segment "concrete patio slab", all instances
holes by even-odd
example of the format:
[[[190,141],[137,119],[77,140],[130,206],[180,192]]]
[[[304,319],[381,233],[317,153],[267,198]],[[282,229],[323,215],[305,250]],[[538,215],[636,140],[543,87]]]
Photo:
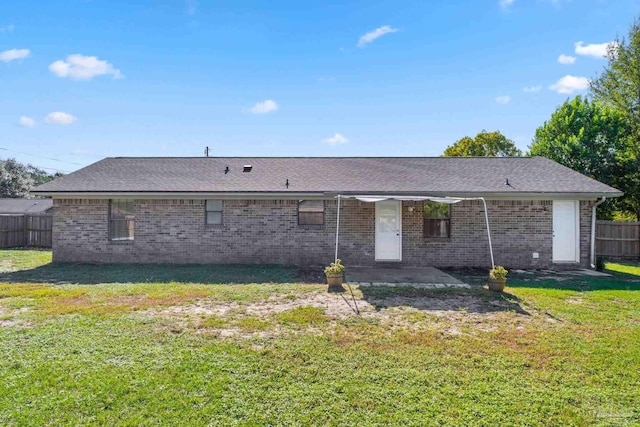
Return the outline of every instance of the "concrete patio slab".
[[[396,287],[409,287],[421,289],[433,289],[456,288],[463,288],[470,289],[471,287],[470,285],[463,283],[401,283],[379,282],[347,282],[351,285],[361,287],[379,286]]]
[[[407,268],[352,267],[349,267],[346,273],[346,281],[350,284],[361,286],[407,286],[421,288],[444,288],[449,287],[468,288],[468,285],[453,277],[433,267]]]
[[[542,272],[549,274],[561,275],[578,276],[606,277],[612,277],[612,275],[608,273],[583,268],[576,270],[542,270]]]

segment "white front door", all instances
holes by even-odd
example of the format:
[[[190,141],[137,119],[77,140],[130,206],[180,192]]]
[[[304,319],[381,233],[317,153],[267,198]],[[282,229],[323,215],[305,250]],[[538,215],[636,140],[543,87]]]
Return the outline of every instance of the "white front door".
[[[557,200],[553,202],[553,262],[579,262],[579,201],[559,201]]]
[[[389,200],[385,201],[376,202],[375,209],[375,227],[376,231],[375,238],[375,257],[377,261],[401,261],[402,257],[401,242],[402,235],[401,212],[401,201]]]

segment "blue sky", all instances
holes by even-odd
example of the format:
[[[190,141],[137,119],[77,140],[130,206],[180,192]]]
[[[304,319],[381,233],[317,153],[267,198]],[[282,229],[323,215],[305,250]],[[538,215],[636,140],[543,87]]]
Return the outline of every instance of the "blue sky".
[[[71,171],[107,156],[199,156],[208,145],[213,155],[236,156],[436,156],[457,139],[483,130],[499,130],[525,150],[535,131],[565,99],[584,92],[585,83],[606,64],[599,56],[606,43],[625,34],[640,9],[639,0],[605,0],[367,1],[258,1],[154,0],[139,1],[103,0],[30,1],[0,3],[0,140],[0,157],[10,157],[42,167]]]

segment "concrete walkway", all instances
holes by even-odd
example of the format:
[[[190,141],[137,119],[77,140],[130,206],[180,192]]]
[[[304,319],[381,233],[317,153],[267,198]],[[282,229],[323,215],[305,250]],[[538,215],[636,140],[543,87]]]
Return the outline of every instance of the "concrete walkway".
[[[396,268],[364,267],[349,267],[346,272],[346,279],[349,284],[361,286],[383,286],[396,287],[403,286],[432,289],[437,288],[470,288],[470,286],[451,276],[435,268],[431,267],[409,268],[410,267]]]

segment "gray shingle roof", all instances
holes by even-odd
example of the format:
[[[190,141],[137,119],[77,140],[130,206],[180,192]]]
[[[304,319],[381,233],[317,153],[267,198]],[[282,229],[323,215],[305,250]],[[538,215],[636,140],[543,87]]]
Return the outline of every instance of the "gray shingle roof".
[[[35,213],[33,214],[43,213],[53,207],[53,199],[0,199],[0,214],[16,214]]]
[[[105,159],[65,176],[37,187],[36,194],[69,193],[172,192],[178,193],[195,192],[207,193],[224,192],[331,193],[407,193],[451,195],[478,194],[562,193],[616,196],[622,193],[610,187],[545,158],[539,157],[526,158],[398,157],[377,158],[371,157],[350,158],[346,157],[271,157],[119,158]],[[243,172],[243,165],[252,165],[252,172]]]

